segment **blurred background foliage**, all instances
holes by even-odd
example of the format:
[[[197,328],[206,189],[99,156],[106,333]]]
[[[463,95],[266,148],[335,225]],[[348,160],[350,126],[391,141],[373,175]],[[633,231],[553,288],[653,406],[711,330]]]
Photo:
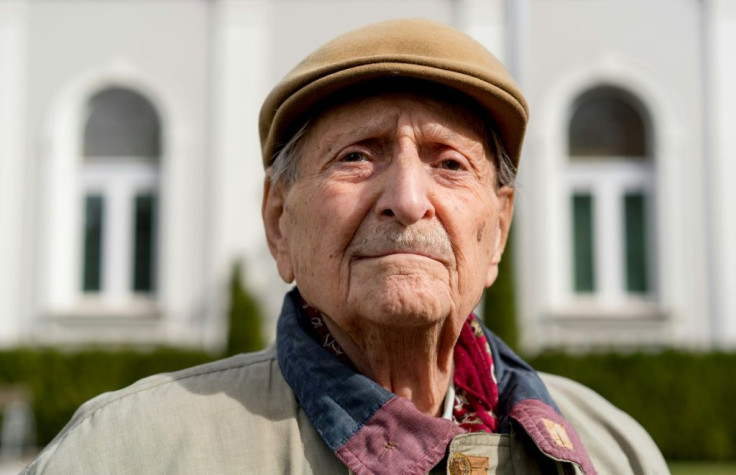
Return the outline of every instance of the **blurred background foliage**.
[[[241,280],[241,264],[237,263],[232,269],[230,284],[230,307],[228,317],[229,324],[226,350],[224,354],[228,356],[241,353],[260,350],[265,347],[265,341],[262,332],[262,317],[255,299],[244,287]]]
[[[176,370],[206,362],[212,359],[211,355],[201,352],[167,348],[159,348],[151,351],[120,349],[113,351],[102,350],[64,351],[53,349],[15,349],[0,352],[0,385],[10,385],[22,387],[29,393],[36,423],[36,442],[39,447],[45,446],[60,431],[83,402],[101,393],[124,387],[148,375]]]
[[[492,286],[485,291],[484,295],[482,320],[492,332],[498,336],[514,351],[518,351],[518,333],[515,319],[516,311],[515,304],[516,300],[513,282],[515,277],[512,263],[514,258],[514,228],[512,224],[502,260],[499,264],[498,277]]]
[[[703,460],[736,461],[736,409],[734,409],[736,353],[695,353],[667,350],[662,352],[572,354],[549,352],[529,358],[528,362],[537,370],[566,376],[592,388],[635,419],[646,428],[668,460]]]

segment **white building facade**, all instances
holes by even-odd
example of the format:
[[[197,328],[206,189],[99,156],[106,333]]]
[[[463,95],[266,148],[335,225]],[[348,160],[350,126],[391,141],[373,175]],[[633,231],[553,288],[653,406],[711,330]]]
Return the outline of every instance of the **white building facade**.
[[[382,1],[294,0],[0,0],[0,263],[0,346],[164,344],[215,349],[225,342],[228,280],[234,262],[243,261],[248,289],[260,299],[270,338],[286,286],[280,281],[265,243],[260,215],[263,175],[257,131],[258,109],[269,88],[308,52],[340,33],[368,23],[394,17],[423,16],[453,24],[478,39],[508,65],[526,93],[532,114],[520,171],[515,230],[518,322],[524,348],[614,346],[735,347],[736,339],[736,192],[728,179],[736,174],[736,161],[730,159],[736,140],[730,130],[736,123],[736,59],[729,46],[736,43],[736,3],[728,0],[623,1],[617,0],[407,0]]]

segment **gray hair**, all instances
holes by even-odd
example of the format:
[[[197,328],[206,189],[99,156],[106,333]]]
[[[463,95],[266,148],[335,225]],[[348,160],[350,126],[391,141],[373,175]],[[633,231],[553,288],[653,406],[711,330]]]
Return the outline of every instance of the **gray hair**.
[[[282,183],[288,187],[294,183],[298,177],[298,161],[304,141],[310,126],[310,121],[307,121],[281,148],[277,150],[272,159],[271,164],[268,169],[270,171],[269,180],[273,183]]]
[[[288,187],[298,179],[298,163],[304,141],[310,127],[310,121],[307,121],[274,155],[269,168],[270,173],[269,180],[273,183],[282,183]],[[516,168],[507,153],[498,135],[493,128],[488,126],[491,150],[496,171],[496,187],[504,186],[513,188],[515,184]]]

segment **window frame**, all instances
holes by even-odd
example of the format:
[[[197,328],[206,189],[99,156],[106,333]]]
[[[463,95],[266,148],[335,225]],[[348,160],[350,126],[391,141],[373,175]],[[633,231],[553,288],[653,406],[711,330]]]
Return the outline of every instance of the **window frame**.
[[[135,291],[133,282],[135,242],[135,199],[139,194],[151,194],[156,197],[157,205],[152,246],[154,250],[160,249],[161,230],[161,167],[163,145],[163,126],[158,108],[139,89],[111,84],[87,96],[85,113],[78,119],[81,132],[76,185],[76,209],[83,211],[86,196],[93,194],[101,196],[104,202],[104,219],[102,227],[102,262],[101,289],[96,292],[85,291],[82,284],[85,263],[84,242],[84,211],[78,222],[79,236],[77,243],[78,250],[79,282],[75,287],[73,315],[98,317],[102,315],[129,316],[157,314],[160,288],[160,255],[156,252],[151,268],[153,283],[151,292]],[[117,155],[110,153],[89,156],[84,153],[89,123],[93,113],[93,101],[108,91],[128,91],[150,106],[151,119],[159,142],[155,148],[157,156]]]
[[[612,316],[619,317],[651,315],[658,313],[659,287],[657,244],[657,173],[653,143],[653,125],[647,110],[634,94],[623,88],[606,84],[598,84],[587,88],[577,94],[569,107],[564,132],[565,161],[561,191],[566,198],[561,203],[565,223],[562,242],[566,244],[563,263],[565,284],[562,288],[564,305],[561,315],[573,317],[581,316],[598,318]],[[576,109],[582,101],[607,94],[624,102],[639,114],[644,131],[646,155],[600,155],[588,156],[572,153],[572,133],[570,129]],[[630,192],[641,192],[645,198],[646,248],[648,293],[627,292],[626,225],[624,211],[624,197]],[[575,276],[572,198],[577,193],[589,193],[592,199],[593,241],[594,281],[597,287],[591,292],[582,293],[575,290]]]
[[[122,159],[114,163],[101,164],[97,163],[85,164],[79,174],[78,199],[79,209],[83,209],[85,197],[90,194],[102,195],[105,205],[103,231],[102,266],[102,289],[98,292],[85,292],[80,285],[77,292],[77,300],[80,306],[91,311],[98,311],[102,308],[135,308],[153,305],[157,299],[158,273],[154,271],[154,289],[152,293],[137,292],[133,290],[132,282],[134,235],[134,198],[141,193],[152,193],[160,201],[160,172],[157,164],[127,163]],[[154,233],[154,248],[160,248],[160,233]],[[81,249],[78,255],[84,259],[83,240],[80,240]],[[160,268],[160,257],[156,255],[155,269]],[[80,270],[85,263],[80,261]],[[160,212],[156,218],[160,223]]]
[[[569,246],[567,300],[574,304],[595,305],[609,308],[650,303],[657,300],[656,249],[656,218],[655,167],[651,161],[639,163],[612,156],[610,162],[595,162],[577,163],[568,167],[565,194],[570,199],[575,193],[590,193],[593,204],[593,239],[594,281],[597,285],[590,293],[579,293],[574,290],[573,238],[572,233],[573,219],[571,205],[567,206],[567,242]],[[649,290],[645,295],[626,291],[626,266],[624,196],[629,192],[642,192],[646,198],[647,248],[647,262]]]

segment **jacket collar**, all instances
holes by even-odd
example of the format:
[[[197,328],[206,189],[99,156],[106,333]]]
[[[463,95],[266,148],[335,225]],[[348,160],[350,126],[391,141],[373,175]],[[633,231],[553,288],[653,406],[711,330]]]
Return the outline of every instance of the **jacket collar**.
[[[449,442],[464,431],[451,421],[428,416],[418,411],[410,401],[397,396],[341,362],[311,338],[299,323],[300,297],[296,288],[287,294],[277,326],[277,348],[279,365],[286,381],[294,392],[299,403],[327,446],[356,474],[381,472],[391,466],[391,473],[426,473],[444,457]],[[500,396],[500,420],[502,432],[509,432],[512,419],[520,424],[542,452],[556,459],[576,463],[587,473],[594,473],[590,460],[574,430],[561,416],[539,376],[498,338],[484,327],[492,352]]]

